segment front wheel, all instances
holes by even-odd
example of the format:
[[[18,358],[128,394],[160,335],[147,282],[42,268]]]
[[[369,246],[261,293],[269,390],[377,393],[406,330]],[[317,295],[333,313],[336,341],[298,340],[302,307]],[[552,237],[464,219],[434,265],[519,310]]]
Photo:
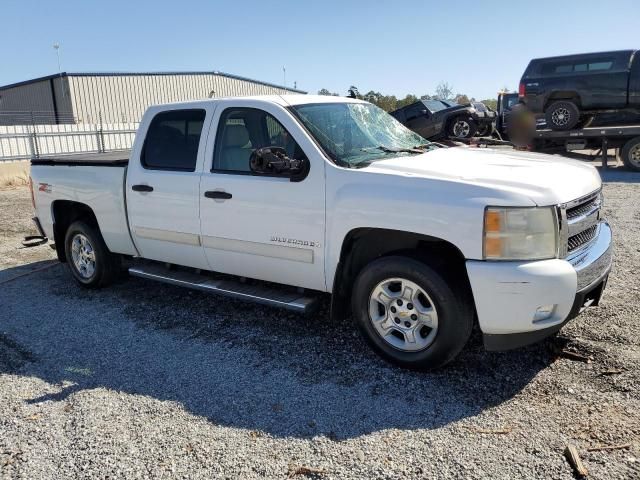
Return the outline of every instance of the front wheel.
[[[109,251],[101,235],[97,229],[82,221],[78,221],[71,224],[67,230],[65,237],[65,253],[68,266],[75,280],[82,286],[88,288],[97,288],[109,285],[115,280],[120,272],[121,264],[120,257]]]
[[[471,138],[475,135],[478,129],[477,123],[470,118],[462,117],[457,117],[452,120],[449,124],[447,129],[447,133],[449,137],[458,138],[462,138],[466,139]]]
[[[352,300],[352,309],[355,320],[365,339],[379,355],[391,362],[406,368],[425,370],[436,368],[449,362],[462,350],[470,335],[473,324],[473,309],[469,296],[424,263],[411,258],[395,256],[381,258],[366,266],[355,281]]]

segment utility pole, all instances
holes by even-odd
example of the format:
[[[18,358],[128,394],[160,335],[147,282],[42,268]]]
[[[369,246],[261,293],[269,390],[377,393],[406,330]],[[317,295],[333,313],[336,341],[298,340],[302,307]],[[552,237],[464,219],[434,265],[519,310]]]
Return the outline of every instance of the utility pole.
[[[286,83],[286,70],[285,66],[282,67],[283,73],[283,81],[285,88],[287,84]]]
[[[57,57],[58,70],[59,76],[60,82],[59,80],[61,91],[62,91],[63,109],[66,102],[66,96],[63,82],[62,77],[62,73],[60,57],[59,48],[60,50],[60,45],[57,41],[53,44],[53,48],[55,49]]]

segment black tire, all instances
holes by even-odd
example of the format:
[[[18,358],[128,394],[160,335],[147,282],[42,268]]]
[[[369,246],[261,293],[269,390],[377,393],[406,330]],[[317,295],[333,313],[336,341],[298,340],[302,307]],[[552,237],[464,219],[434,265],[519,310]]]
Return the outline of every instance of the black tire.
[[[106,286],[114,282],[118,277],[121,272],[121,257],[109,251],[98,229],[82,221],[76,221],[69,226],[65,235],[65,254],[68,266],[71,273],[78,284],[86,288],[98,288]],[[74,260],[72,243],[76,237],[80,240],[83,237],[87,240],[93,254],[94,260],[94,267],[92,272],[79,268]]]
[[[472,119],[468,117],[464,116],[459,116],[452,119],[448,122],[447,129],[447,135],[452,138],[472,138],[476,133],[478,129],[477,123]],[[458,131],[462,128],[462,132]],[[458,125],[461,125],[459,130]]]
[[[580,120],[580,110],[574,102],[566,100],[552,102],[545,110],[545,119],[548,127],[553,130],[560,131],[574,129]]]
[[[465,287],[457,285],[455,281],[447,280],[428,265],[416,259],[400,256],[391,256],[378,259],[366,266],[358,276],[354,284],[352,300],[352,308],[353,316],[363,337],[378,354],[390,362],[405,368],[420,370],[430,370],[446,364],[458,355],[468,341],[473,326],[474,312],[471,296]],[[414,283],[427,294],[436,310],[437,316],[437,328],[434,339],[424,349],[417,351],[407,351],[394,347],[378,333],[369,314],[370,298],[375,288],[382,282],[397,278],[402,278]],[[395,315],[394,310],[390,309],[385,315]]]
[[[633,171],[640,172],[640,137],[635,137],[628,141],[619,151],[619,155],[626,168]]]

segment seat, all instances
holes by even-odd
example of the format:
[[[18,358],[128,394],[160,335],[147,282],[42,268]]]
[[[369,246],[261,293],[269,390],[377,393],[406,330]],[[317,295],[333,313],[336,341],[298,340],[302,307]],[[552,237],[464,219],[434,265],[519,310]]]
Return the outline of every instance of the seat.
[[[248,131],[245,125],[233,124],[231,125],[226,125],[224,130],[222,143],[223,147],[219,155],[216,169],[234,171],[250,171],[249,163],[249,159],[252,152],[252,147]]]

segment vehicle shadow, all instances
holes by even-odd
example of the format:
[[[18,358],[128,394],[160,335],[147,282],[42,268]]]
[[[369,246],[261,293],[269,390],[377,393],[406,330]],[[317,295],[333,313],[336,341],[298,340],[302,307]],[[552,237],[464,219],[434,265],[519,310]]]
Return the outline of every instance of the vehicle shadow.
[[[622,166],[614,166],[610,165],[605,169],[600,166],[596,166],[603,182],[612,183],[640,183],[640,172],[636,172],[629,170]]]
[[[350,322],[329,322],[326,304],[318,314],[307,317],[139,279],[130,278],[107,290],[89,291],[78,288],[61,265],[7,282],[0,291],[0,334],[0,373],[40,378],[50,385],[25,403],[62,402],[77,392],[103,388],[180,404],[188,412],[224,426],[261,431],[273,436],[306,438],[321,435],[338,440],[387,429],[433,429],[464,419],[511,399],[553,360],[545,343],[517,351],[498,354],[483,351],[477,332],[459,358],[447,367],[432,373],[412,372],[393,367],[378,359],[358,337]]]

